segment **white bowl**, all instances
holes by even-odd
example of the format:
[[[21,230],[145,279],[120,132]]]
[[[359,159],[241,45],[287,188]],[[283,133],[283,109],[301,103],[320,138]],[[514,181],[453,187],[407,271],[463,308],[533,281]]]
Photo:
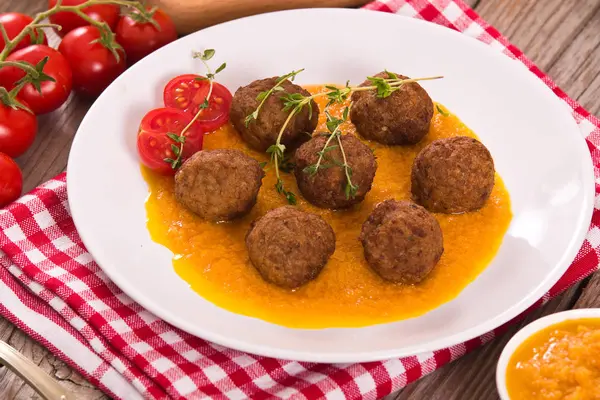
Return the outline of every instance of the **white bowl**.
[[[540,331],[550,326],[569,320],[573,320],[589,318],[600,318],[600,308],[593,308],[589,309],[577,309],[560,312],[543,317],[532,322],[526,326],[514,335],[504,348],[497,363],[496,378],[496,383],[501,400],[510,400],[506,384],[506,372],[510,359],[519,346],[526,340]]]
[[[73,219],[85,245],[109,278],[142,306],[173,325],[208,340],[231,348],[267,356],[313,362],[359,362],[413,355],[454,345],[482,335],[517,316],[545,294],[567,270],[582,244],[590,223],[594,200],[594,175],[589,151],[568,106],[520,62],[512,60],[494,48],[455,31],[427,22],[378,12],[338,9],[310,9],[264,14],[215,26],[179,39],[143,59],[115,80],[92,106],[79,127],[69,158],[67,185]],[[474,130],[493,155],[497,169],[511,195],[513,219],[494,261],[457,298],[417,318],[361,328],[306,330],[288,328],[225,311],[196,294],[174,271],[171,251],[152,241],[146,226],[145,202],[149,190],[140,173],[135,140],[139,122],[148,110],[161,105],[163,85],[175,75],[203,71],[198,60],[191,59],[192,50],[216,49],[214,65],[227,61],[227,67],[219,76],[219,82],[233,90],[254,80],[306,67],[296,81],[300,84],[360,82],[368,75],[386,68],[411,76],[444,75],[442,80],[422,83],[433,99],[444,104]],[[342,35],[327,34],[333,21],[345,27]],[[309,27],[290,41],[290,27]]]

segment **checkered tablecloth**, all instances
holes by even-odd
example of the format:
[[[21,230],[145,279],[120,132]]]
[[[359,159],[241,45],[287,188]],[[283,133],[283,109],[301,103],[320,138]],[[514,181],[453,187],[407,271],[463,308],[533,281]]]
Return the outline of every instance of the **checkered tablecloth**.
[[[495,337],[503,328],[454,347],[416,356],[379,362],[337,365],[294,362],[254,356],[212,344],[174,328],[144,309],[119,290],[98,267],[81,242],[69,213],[64,174],[33,190],[0,213],[0,313],[113,397],[123,399],[149,398],[156,399],[179,398],[313,398],[380,398],[431,372]],[[521,61],[569,105],[592,154],[597,182],[599,175],[600,121],[567,96],[504,37],[459,0],[390,0],[372,2],[365,8],[429,20],[472,36]],[[598,257],[600,212],[595,208],[591,227],[585,242],[573,264],[557,285],[538,302],[537,306],[598,269]]]

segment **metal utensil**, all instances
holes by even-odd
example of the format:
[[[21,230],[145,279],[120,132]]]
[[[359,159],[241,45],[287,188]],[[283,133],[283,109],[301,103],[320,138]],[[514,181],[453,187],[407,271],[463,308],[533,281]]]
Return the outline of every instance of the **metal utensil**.
[[[31,361],[5,342],[0,341],[0,364],[4,365],[20,377],[31,386],[46,400],[74,400],[74,397],[68,393],[66,389],[59,385],[57,381],[52,378],[45,372]]]

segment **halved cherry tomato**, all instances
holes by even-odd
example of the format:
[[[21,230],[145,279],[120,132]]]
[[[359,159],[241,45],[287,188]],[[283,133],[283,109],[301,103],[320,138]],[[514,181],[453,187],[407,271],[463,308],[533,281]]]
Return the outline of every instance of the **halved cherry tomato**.
[[[174,174],[175,172],[170,162],[165,159],[177,159],[172,146],[175,145],[178,149],[181,145],[167,135],[169,133],[180,136],[183,129],[189,124],[192,119],[190,115],[180,110],[169,108],[157,108],[147,113],[142,120],[140,126],[138,134],[137,143],[138,150],[142,163],[149,168],[161,174]],[[203,132],[198,125],[193,124],[189,130],[184,134],[185,140],[183,145],[182,162],[198,151],[202,149],[203,137]]]
[[[6,154],[0,153],[0,208],[1,208],[17,199],[20,195],[22,190],[22,174],[17,164]]]
[[[0,13],[0,25],[3,25],[9,39],[10,40],[14,39],[23,29],[26,26],[33,22],[33,18],[24,14],[14,12]],[[34,43],[38,43],[47,44],[47,40],[45,35],[41,29],[37,29],[31,34],[26,36],[17,44],[13,50],[14,51],[24,48]],[[5,44],[3,39],[0,34],[0,51],[4,49]]]
[[[164,100],[165,106],[182,110],[189,114],[193,117],[199,110],[199,107],[205,100],[209,90],[209,82],[206,80],[198,80],[202,76],[191,74],[185,74],[174,78],[166,84],[164,91]],[[209,132],[217,129],[228,121],[230,108],[232,100],[232,95],[226,87],[214,81],[209,107],[203,110],[197,121],[202,127],[204,131]]]

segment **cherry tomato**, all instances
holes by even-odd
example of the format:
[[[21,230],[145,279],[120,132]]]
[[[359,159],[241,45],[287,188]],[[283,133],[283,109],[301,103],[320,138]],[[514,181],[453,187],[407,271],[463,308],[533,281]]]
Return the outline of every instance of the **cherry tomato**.
[[[158,9],[153,14],[153,18],[160,28],[158,30],[152,23],[144,22],[140,22],[135,18],[140,14],[127,15],[121,18],[116,28],[116,36],[117,42],[123,46],[127,55],[127,60],[129,64],[133,64],[147,55],[178,38],[174,23],[168,15]]]
[[[179,143],[166,135],[169,133],[180,135],[183,129],[188,125],[192,118],[187,114],[182,111],[171,108],[157,108],[147,113],[142,120],[139,129],[137,141],[137,145],[141,160],[144,165],[158,173],[165,174],[174,174],[175,172],[170,163],[164,159],[177,159],[172,149],[172,145],[179,147]],[[184,135],[185,139],[182,156],[182,162],[198,151],[202,149],[203,136],[203,132],[195,123]]]
[[[199,110],[199,107],[205,100],[209,90],[209,82],[206,80],[197,80],[201,76],[192,74],[185,74],[174,78],[166,84],[164,91],[164,103],[166,107],[170,107],[182,110],[188,113],[193,117]],[[213,82],[213,89],[209,103],[209,107],[203,110],[197,121],[206,132],[214,131],[227,122],[229,118],[229,113],[232,100],[232,95],[226,87],[216,82]]]
[[[30,24],[33,20],[30,16],[23,14],[14,12],[0,13],[0,23],[5,29],[10,40],[14,39],[23,29],[26,26]],[[47,40],[42,30],[37,28],[32,34],[28,35],[17,44],[13,51],[26,47],[34,43],[40,43],[47,44]],[[5,43],[0,34],[0,50],[4,49]]]
[[[73,85],[74,89],[88,96],[97,96],[115,79],[126,69],[125,54],[121,49],[117,50],[120,58],[117,60],[112,52],[101,43],[94,41],[100,38],[100,32],[98,28],[94,26],[86,26],[75,29],[65,36],[61,42],[58,49],[65,57],[71,67],[73,79]]]
[[[59,52],[45,45],[34,45],[20,50],[10,55],[6,61],[26,61],[35,66],[47,56],[48,60],[42,69],[43,73],[54,79],[54,82],[50,81],[44,81],[40,82],[41,93],[30,83],[24,86],[19,92],[19,98],[25,101],[31,110],[36,114],[41,114],[53,111],[62,105],[67,99],[71,91],[72,85],[72,76],[71,69],[65,57]],[[25,76],[25,72],[20,68],[8,66],[0,69],[0,85],[9,90],[13,88],[19,80]]]
[[[99,4],[83,8],[84,13],[96,21],[105,21],[113,31],[117,24],[119,19],[120,9],[118,5],[114,4]],[[90,24],[72,12],[64,11],[63,12],[59,12],[49,17],[50,22],[62,26],[61,30],[56,32],[60,35],[59,36],[64,37],[66,34],[75,29],[82,26],[87,26]],[[85,2],[87,0],[63,0],[61,5],[68,6],[78,5]],[[48,0],[48,9],[56,6],[57,0]]]
[[[37,130],[37,121],[35,116],[29,112],[22,109],[15,109],[0,102],[0,152],[4,153],[11,157],[15,158],[21,155],[30,147],[34,140]],[[27,106],[26,102],[20,102]]]
[[[18,166],[15,161],[11,159],[7,154],[0,153],[0,208],[4,207],[15,200],[20,196],[22,189],[22,174]]]

